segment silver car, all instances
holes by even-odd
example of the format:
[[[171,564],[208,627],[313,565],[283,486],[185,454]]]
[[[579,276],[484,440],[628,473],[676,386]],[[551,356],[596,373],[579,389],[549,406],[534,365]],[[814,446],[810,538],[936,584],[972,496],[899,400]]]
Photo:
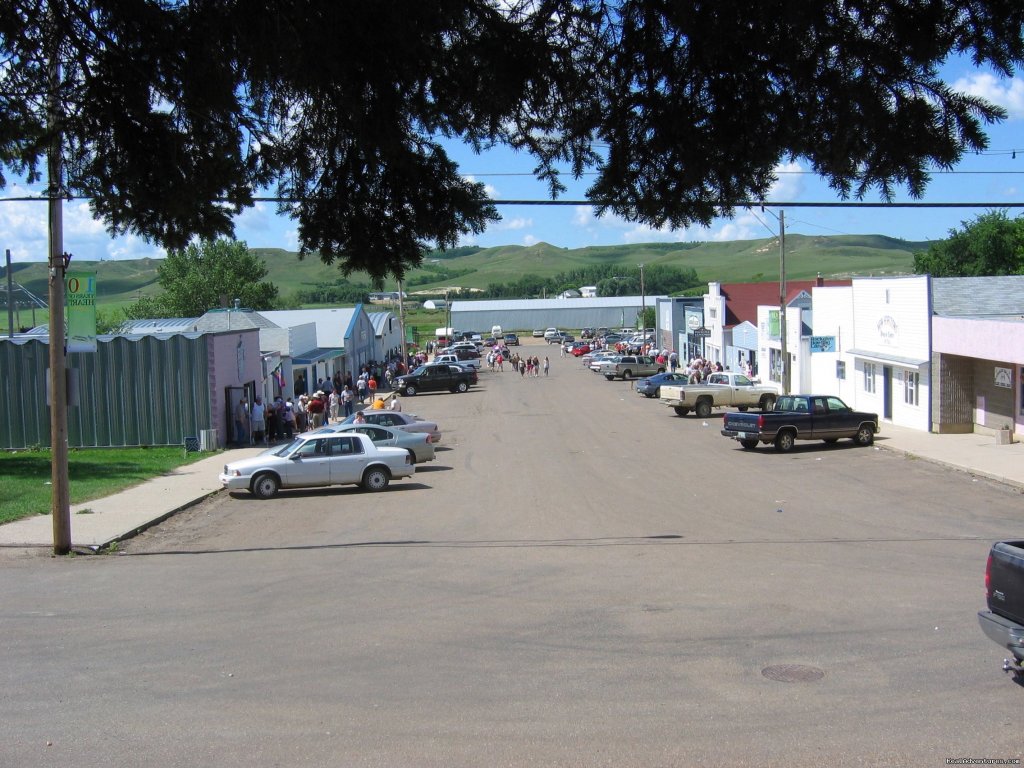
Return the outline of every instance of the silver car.
[[[430,434],[433,443],[440,443],[442,434],[436,423],[425,420],[413,414],[398,411],[365,409],[362,411],[366,423],[392,427],[410,432],[418,432]],[[347,425],[355,423],[355,414],[344,419],[340,424]]]
[[[415,470],[412,458],[407,450],[393,447],[377,447],[368,436],[361,434],[341,434],[308,433],[297,436],[291,443],[265,451],[257,456],[226,464],[219,478],[223,487],[233,490],[248,490],[260,499],[272,499],[281,488],[298,488],[350,484],[357,484],[370,491],[380,491],[386,489],[391,479],[412,476]]]
[[[423,432],[413,432],[388,426],[372,424],[336,424],[324,427],[317,431],[340,433],[360,433],[369,436],[375,445],[397,447],[408,451],[413,458],[414,464],[435,460],[435,449],[430,434]]]

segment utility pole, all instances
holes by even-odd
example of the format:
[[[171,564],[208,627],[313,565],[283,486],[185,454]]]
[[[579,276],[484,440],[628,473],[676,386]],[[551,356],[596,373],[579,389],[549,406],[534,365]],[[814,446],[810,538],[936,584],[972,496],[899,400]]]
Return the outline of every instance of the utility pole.
[[[646,337],[645,328],[646,330],[646,315],[645,296],[644,273],[644,264],[639,264],[640,280],[640,284],[642,308],[640,322],[640,331],[642,336]]]
[[[402,280],[398,278],[399,304],[399,313],[401,337],[401,351],[402,357],[401,362],[403,371],[406,370],[408,358],[407,333],[405,324],[404,301]]]
[[[784,211],[780,210],[779,214],[780,236],[780,277],[779,282],[780,298],[779,302],[780,310],[780,341],[781,347],[780,354],[781,358],[780,379],[782,394],[790,394],[790,370],[788,353],[786,311],[786,284],[785,261],[785,228]]]
[[[49,246],[48,271],[49,339],[51,453],[51,511],[54,540],[53,549],[55,555],[67,555],[71,548],[68,427],[64,306],[65,302],[65,273],[69,257],[63,251],[62,222],[62,205],[63,183],[59,48],[55,22],[51,27],[50,59],[49,64],[50,88],[48,114],[51,136],[47,162],[48,172],[48,224]]]
[[[11,254],[10,249],[6,249],[6,262],[7,280],[8,288],[7,292],[8,314],[8,320],[9,338],[13,338],[14,332],[14,307],[12,303],[14,299],[13,288],[13,278],[11,272]]]

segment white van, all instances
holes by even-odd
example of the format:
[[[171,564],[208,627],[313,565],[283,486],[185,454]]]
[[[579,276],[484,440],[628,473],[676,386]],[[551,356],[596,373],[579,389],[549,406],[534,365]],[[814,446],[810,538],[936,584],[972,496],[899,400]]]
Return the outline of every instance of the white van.
[[[503,337],[503,333],[501,325],[493,325],[491,330],[491,334],[492,338],[499,339]]]

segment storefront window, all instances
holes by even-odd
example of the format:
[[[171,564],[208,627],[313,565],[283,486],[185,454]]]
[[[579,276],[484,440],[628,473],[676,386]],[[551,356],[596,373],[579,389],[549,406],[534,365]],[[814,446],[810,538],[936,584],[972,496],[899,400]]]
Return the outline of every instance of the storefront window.
[[[905,403],[915,406],[918,404],[918,396],[919,372],[906,371],[903,378],[904,384],[904,397]]]

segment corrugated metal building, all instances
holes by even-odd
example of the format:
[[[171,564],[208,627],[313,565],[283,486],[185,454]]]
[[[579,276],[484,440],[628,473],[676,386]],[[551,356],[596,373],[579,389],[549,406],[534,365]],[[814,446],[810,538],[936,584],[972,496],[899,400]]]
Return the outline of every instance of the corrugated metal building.
[[[626,296],[577,299],[495,300],[459,300],[451,303],[451,327],[464,331],[472,330],[487,336],[493,326],[500,325],[505,332],[528,334],[534,329],[553,327],[570,330],[592,327],[637,328],[639,315],[643,307],[654,308],[658,300],[666,296]]]
[[[68,412],[68,438],[70,447],[101,447],[155,445],[182,445],[185,436],[199,436],[202,430],[218,429],[217,418],[224,408],[214,406],[213,395],[216,385],[211,374],[213,335],[195,333],[100,337],[96,353],[70,353],[66,362],[75,385],[76,400]],[[8,449],[50,445],[50,432],[47,377],[49,363],[48,338],[35,336],[0,340],[3,397],[0,401],[0,447]]]

